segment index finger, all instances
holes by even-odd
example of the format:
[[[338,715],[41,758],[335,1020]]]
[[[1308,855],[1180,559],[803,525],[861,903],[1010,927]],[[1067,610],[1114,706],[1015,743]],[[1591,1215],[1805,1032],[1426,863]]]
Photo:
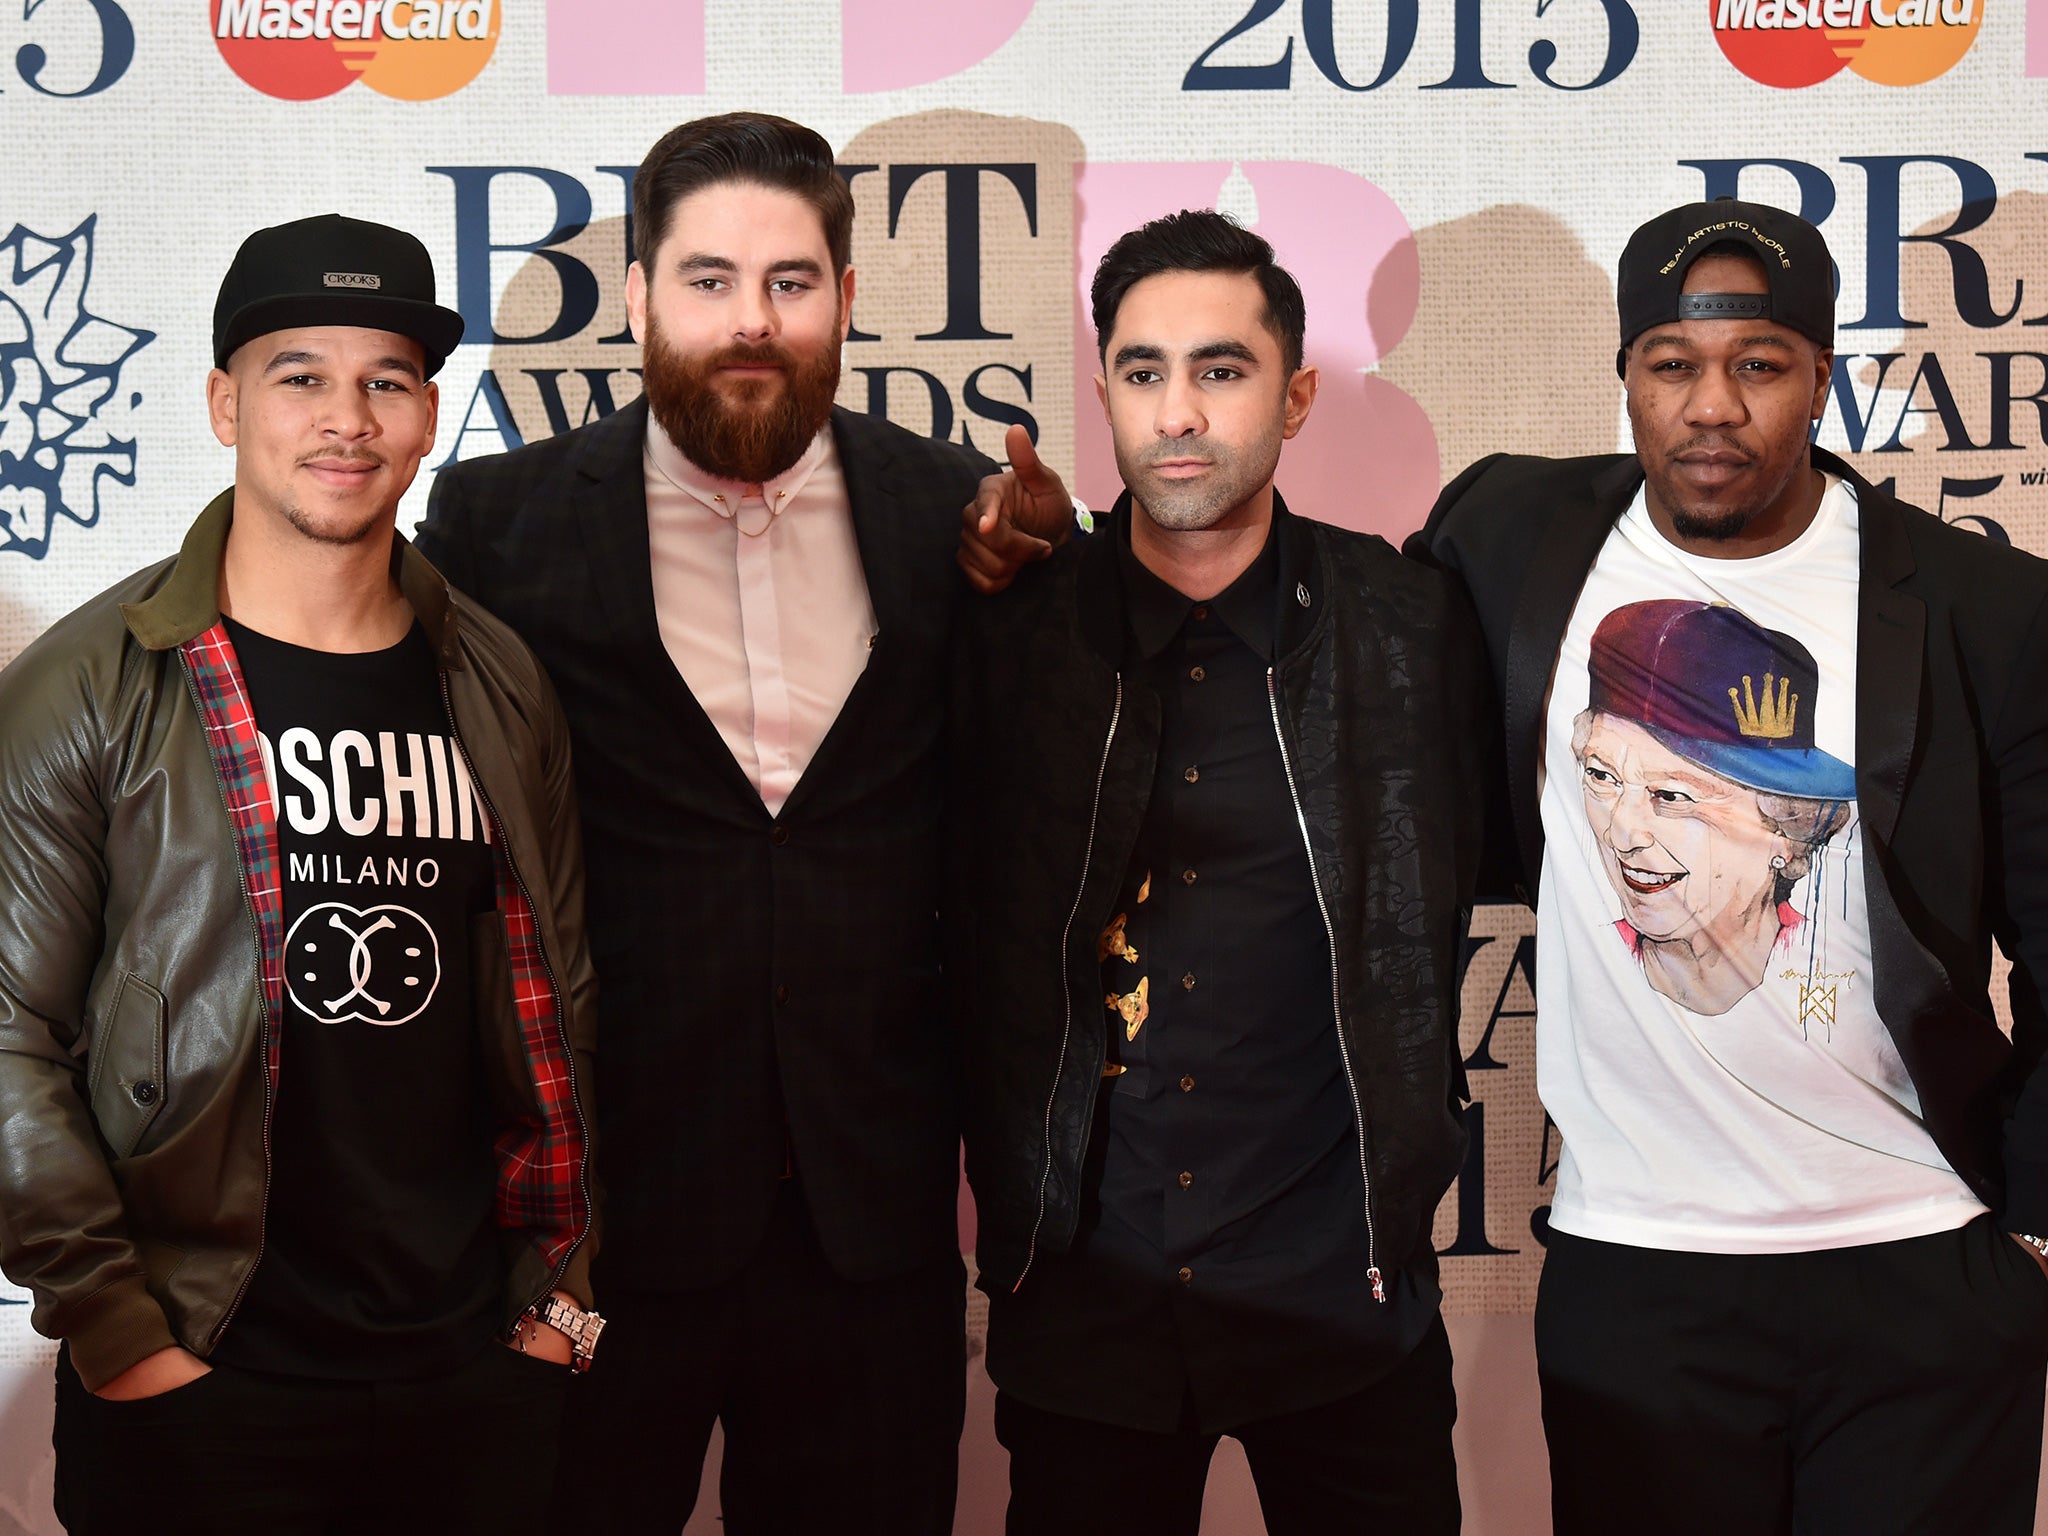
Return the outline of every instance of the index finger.
[[[1006,434],[1005,445],[1011,468],[1015,471],[1027,490],[1036,493],[1050,491],[1053,483],[1044,466],[1027,429],[1020,424],[1012,424]]]

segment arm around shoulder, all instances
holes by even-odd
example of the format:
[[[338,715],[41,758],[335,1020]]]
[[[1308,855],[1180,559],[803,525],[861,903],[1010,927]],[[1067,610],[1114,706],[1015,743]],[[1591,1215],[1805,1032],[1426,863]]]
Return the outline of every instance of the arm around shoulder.
[[[1469,466],[1441,490],[1422,529],[1411,535],[1402,545],[1403,553],[1421,563],[1440,569],[1455,569],[1454,553],[1449,549],[1448,525],[1455,510],[1468,494],[1490,471],[1508,457],[1504,454],[1492,454],[1479,460]]]

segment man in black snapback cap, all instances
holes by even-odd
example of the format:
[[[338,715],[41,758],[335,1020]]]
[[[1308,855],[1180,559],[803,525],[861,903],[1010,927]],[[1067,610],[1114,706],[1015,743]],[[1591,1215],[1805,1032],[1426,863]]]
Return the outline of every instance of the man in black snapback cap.
[[[1557,1532],[2032,1531],[2048,1345],[2048,1074],[2040,1071],[2048,1007],[2048,565],[1906,506],[1811,441],[1831,388],[1834,270],[1819,230],[1783,210],[1728,199],[1670,210],[1635,231],[1619,264],[1620,366],[1636,453],[1563,460],[1494,455],[1452,482],[1408,552],[1463,579],[1487,634],[1508,744],[1494,894],[1538,908],[1538,1087],[1563,1142],[1535,1324]],[[1992,942],[2012,959],[2010,1042],[1994,1018],[1989,992]],[[1725,610],[1730,620],[1647,625],[1643,617]],[[1792,759],[1820,766],[1787,781]]]
[[[243,243],[221,287],[206,394],[212,430],[235,454],[235,483],[198,516],[180,550],[63,618],[0,674],[0,1265],[34,1295],[36,1327],[63,1342],[57,1365],[56,1509],[73,1533],[539,1530],[568,1367],[587,1365],[601,1321],[586,1308],[595,1219],[586,1159],[594,984],[583,927],[581,858],[565,722],[536,660],[510,632],[454,590],[394,531],[397,506],[435,436],[437,370],[462,333],[417,239],[378,225],[329,215],[259,231]]]
[[[1618,272],[1618,304],[1621,326],[1621,350],[1617,355],[1617,371],[1626,379],[1629,342],[1656,325],[1684,320],[1764,319],[1795,331],[1826,352],[1833,347],[1835,272],[1821,232],[1805,220],[1771,206],[1724,199],[1681,206],[1651,220],[1634,232],[1622,254]],[[1692,264],[1709,254],[1747,257],[1763,279],[1762,291],[1712,292],[1704,285],[1687,286]]]
[[[431,379],[461,339],[464,326],[460,314],[436,304],[435,277],[428,251],[416,237],[394,228],[329,213],[255,232],[243,243],[221,284],[214,312],[214,363],[224,371],[240,346],[261,335],[309,325],[348,326],[396,333],[414,340],[424,352],[424,377]]]

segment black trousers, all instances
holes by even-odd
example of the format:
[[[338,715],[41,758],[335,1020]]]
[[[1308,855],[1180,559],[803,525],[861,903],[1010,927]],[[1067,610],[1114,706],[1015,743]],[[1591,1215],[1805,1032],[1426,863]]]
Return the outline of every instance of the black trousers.
[[[838,1277],[817,1243],[797,1179],[784,1182],[761,1249],[738,1279],[704,1291],[625,1291],[599,1273],[593,1282],[608,1325],[593,1370],[571,1384],[561,1463],[577,1475],[564,1479],[553,1522],[557,1531],[595,1536],[676,1536],[692,1512],[713,1422],[725,1430],[720,1492],[724,1529],[733,1536],[944,1536],[952,1530],[965,1395],[965,1274],[957,1256],[899,1277],[857,1284]]]
[[[223,1367],[159,1397],[123,1402],[101,1400],[86,1390],[63,1352],[57,1358],[55,1511],[72,1536],[358,1536],[446,1536],[452,1532],[539,1533],[554,1469],[561,1404],[569,1370],[493,1343],[455,1373],[418,1381],[365,1383],[319,1381]]]
[[[1380,1531],[1407,1536],[1456,1536],[1461,1514],[1451,1433],[1456,1414],[1451,1352],[1440,1318],[1393,1373],[1363,1391],[1330,1404],[1239,1425],[1228,1432],[1242,1443],[1252,1470],[1269,1536],[1330,1536],[1334,1533]],[[996,1408],[996,1434],[1010,1455],[1009,1536],[1198,1536],[1208,1466],[1220,1436],[1195,1432],[1151,1433],[1045,1412],[999,1392]]]
[[[1672,1252],[1601,1243],[1553,1231],[1541,1280],[1535,1326],[1557,1536],[1655,1532],[1662,1536],[1885,1536],[1889,1533],[2031,1536],[2043,1433],[2044,1362],[2048,1362],[2048,1281],[2032,1258],[1986,1216],[1957,1231],[1895,1242],[1799,1254],[1736,1256]]]

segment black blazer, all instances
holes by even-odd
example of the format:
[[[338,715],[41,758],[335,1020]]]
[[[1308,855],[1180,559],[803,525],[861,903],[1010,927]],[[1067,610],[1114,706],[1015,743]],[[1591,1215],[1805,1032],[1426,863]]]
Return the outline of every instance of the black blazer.
[[[771,817],[669,658],[656,626],[643,476],[644,399],[606,419],[508,454],[456,464],[438,475],[417,544],[453,583],[514,627],[547,666],[569,719],[584,828],[591,947],[598,966],[605,1065],[597,1112],[608,1231],[601,1264],[611,1283],[643,1288],[689,1288],[730,1279],[756,1250],[784,1169],[794,1160],[828,1259],[848,1279],[877,1279],[954,1252],[958,1146],[950,1044],[940,1004],[937,918],[946,661],[965,584],[954,561],[962,511],[991,462],[969,450],[917,437],[883,420],[835,409],[832,421],[879,633],[867,667],[779,818]]]
[[[1930,1132],[1953,1167],[2012,1229],[2048,1236],[2048,1075],[2036,1070],[2048,1038],[2048,563],[1947,524],[1874,488],[1838,458],[1815,448],[1813,463],[1857,490],[1862,557],[1858,619],[1856,776],[1874,964],[1874,1001],[1915,1083]],[[1492,864],[1498,897],[1532,903],[1543,850],[1536,781],[1544,700],[1570,614],[1597,553],[1645,478],[1632,455],[1559,460],[1501,455],[1478,462],[1446,488],[1408,553],[1461,575],[1481,616],[1504,717],[1513,842]],[[1988,990],[1993,939],[2011,960],[2012,1042],[1996,1026]]]

